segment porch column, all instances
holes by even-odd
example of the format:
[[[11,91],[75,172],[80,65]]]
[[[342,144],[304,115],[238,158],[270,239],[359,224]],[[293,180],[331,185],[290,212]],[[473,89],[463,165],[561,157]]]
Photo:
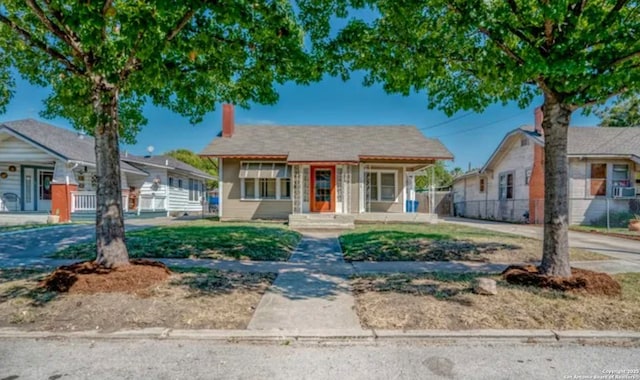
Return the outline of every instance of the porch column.
[[[51,192],[52,196],[51,203],[51,215],[59,215],[59,222],[67,222],[71,220],[72,198],[70,193],[77,191],[78,185],[73,170],[74,166],[58,160],[55,165],[53,178],[51,185]]]

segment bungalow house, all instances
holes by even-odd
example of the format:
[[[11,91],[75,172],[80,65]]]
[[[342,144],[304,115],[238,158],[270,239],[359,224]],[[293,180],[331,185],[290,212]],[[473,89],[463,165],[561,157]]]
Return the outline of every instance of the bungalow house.
[[[34,222],[43,218],[36,215],[58,214],[61,221],[86,217],[91,218],[95,215],[96,201],[96,166],[93,137],[30,119],[0,123],[0,219],[21,221],[20,215],[29,215]],[[121,158],[121,181],[124,209],[127,215],[166,215],[173,212],[201,211],[203,207],[201,201],[205,191],[204,181],[213,179],[210,175],[170,157],[161,156],[141,157],[124,153]]]
[[[454,214],[465,217],[521,222],[543,223],[544,213],[544,147],[545,141],[541,125],[542,115],[539,109],[535,113],[535,126],[519,128],[507,133],[485,164],[479,169],[468,172],[454,179],[453,190]],[[638,212],[638,192],[640,188],[640,128],[570,127],[568,137],[569,185],[569,224],[592,224],[606,219],[607,213],[626,212]]]
[[[431,220],[432,215],[409,214],[406,201],[414,199],[414,176],[434,164],[437,160],[452,159],[452,154],[437,140],[425,138],[419,130],[412,126],[338,127],[314,126],[235,125],[233,106],[223,105],[222,131],[200,155],[219,158],[219,214],[222,219],[289,219],[291,227],[298,221],[321,220],[340,220],[351,226],[356,218],[369,218],[389,220]]]

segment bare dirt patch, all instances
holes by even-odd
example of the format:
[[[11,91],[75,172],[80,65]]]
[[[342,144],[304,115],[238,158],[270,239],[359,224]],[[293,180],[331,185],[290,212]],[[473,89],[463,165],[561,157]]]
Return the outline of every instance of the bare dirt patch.
[[[471,282],[475,276],[487,276],[475,274],[436,274],[414,275],[364,276],[353,278],[352,285],[356,301],[356,310],[364,327],[382,329],[562,329],[627,330],[640,331],[640,274],[619,274],[612,277],[622,285],[621,295],[617,297],[587,295],[583,293],[567,292],[527,286],[510,285],[499,276],[489,276],[498,281],[498,294],[494,296],[476,295],[471,290]]]
[[[0,283],[0,327],[16,327],[31,330],[68,331],[95,330],[106,331],[152,327],[195,329],[243,329],[247,326],[262,295],[275,278],[275,274],[241,273],[199,269],[180,270],[174,268],[174,272],[165,279],[141,291],[133,292],[110,292],[90,294],[78,291],[64,292],[53,292],[38,286],[44,278],[44,273],[27,275],[22,273],[18,276],[8,271],[0,271],[0,278],[14,278]]]
[[[532,265],[526,265],[524,266],[510,266],[502,272],[503,278],[509,283],[514,285],[533,286],[552,289],[562,291],[583,292],[587,294],[609,296],[618,296],[622,293],[620,284],[607,274],[576,268],[571,268],[572,276],[567,278],[548,276],[540,274],[537,267]]]

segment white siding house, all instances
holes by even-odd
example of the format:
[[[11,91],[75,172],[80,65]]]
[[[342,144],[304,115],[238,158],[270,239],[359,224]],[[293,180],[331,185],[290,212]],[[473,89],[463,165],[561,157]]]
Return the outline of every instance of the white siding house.
[[[569,224],[599,224],[609,216],[635,214],[640,213],[640,166],[640,128],[570,127],[569,132],[568,150],[569,172],[568,187],[569,195]],[[542,223],[544,206],[544,137],[541,132],[541,126],[517,129],[508,133],[482,168],[457,177],[453,185],[454,210],[458,216],[519,222]],[[478,183],[484,179],[486,183],[484,193]]]
[[[0,123],[0,214],[0,225],[9,213],[58,214],[62,221],[81,217],[90,218],[96,207],[96,170],[93,138],[31,119]],[[153,213],[165,215],[173,212],[177,213],[201,210],[205,190],[204,181],[214,179],[210,175],[172,158],[163,156],[143,157],[127,155],[121,157],[121,182],[123,197],[122,201],[123,209],[129,216]],[[186,183],[186,189],[168,185],[172,177]]]

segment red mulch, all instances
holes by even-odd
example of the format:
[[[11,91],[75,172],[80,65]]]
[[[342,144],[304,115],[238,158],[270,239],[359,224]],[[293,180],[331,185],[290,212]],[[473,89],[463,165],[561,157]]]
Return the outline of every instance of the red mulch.
[[[526,265],[522,266],[510,266],[502,272],[503,278],[510,284],[540,287],[563,291],[567,291],[584,293],[592,295],[611,296],[621,296],[621,286],[609,274],[575,268],[571,268],[572,272],[572,276],[567,278],[542,275],[538,272],[538,268],[532,265]]]
[[[50,291],[91,294],[96,293],[105,293],[120,292],[135,293],[149,288],[166,280],[171,273],[165,265],[159,262],[139,259],[130,260],[130,265],[124,265],[109,269],[99,265],[92,261],[81,262],[68,266],[61,266],[43,280],[39,285]]]

